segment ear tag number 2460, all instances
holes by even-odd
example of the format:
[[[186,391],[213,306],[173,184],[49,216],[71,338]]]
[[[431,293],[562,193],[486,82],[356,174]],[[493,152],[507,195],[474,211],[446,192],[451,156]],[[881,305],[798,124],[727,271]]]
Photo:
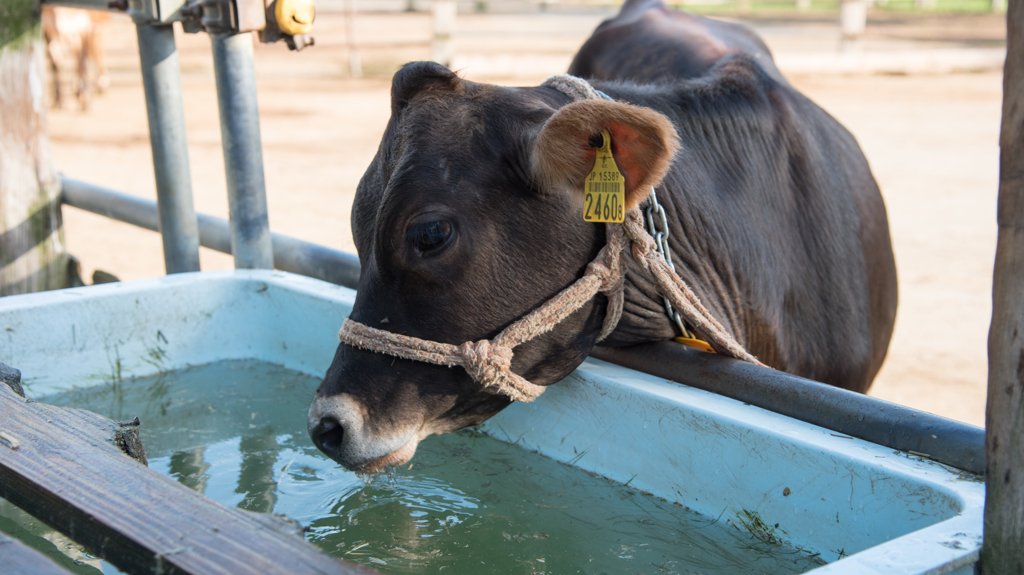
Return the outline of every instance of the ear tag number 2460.
[[[611,138],[608,130],[602,130],[602,145],[597,149],[594,168],[587,177],[585,185],[584,220],[588,222],[610,222],[621,223],[624,219],[624,178],[617,166],[611,152]]]

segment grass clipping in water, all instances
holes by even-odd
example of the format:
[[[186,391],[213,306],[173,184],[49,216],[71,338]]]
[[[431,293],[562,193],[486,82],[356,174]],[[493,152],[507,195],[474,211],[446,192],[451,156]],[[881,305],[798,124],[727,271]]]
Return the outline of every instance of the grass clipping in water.
[[[795,548],[799,552],[805,553],[811,559],[822,565],[828,564],[820,557],[820,553],[813,553],[793,544],[783,537],[789,537],[788,533],[779,527],[778,522],[773,526],[768,526],[761,518],[758,512],[749,510],[742,510],[737,515],[737,519],[749,533],[765,544],[776,546],[787,546]]]
[[[779,529],[779,524],[775,524],[772,528],[763,521],[757,512],[748,510],[743,510],[736,516],[741,524],[755,537],[764,543],[772,545],[782,545],[787,542],[780,535],[789,535],[783,530]]]

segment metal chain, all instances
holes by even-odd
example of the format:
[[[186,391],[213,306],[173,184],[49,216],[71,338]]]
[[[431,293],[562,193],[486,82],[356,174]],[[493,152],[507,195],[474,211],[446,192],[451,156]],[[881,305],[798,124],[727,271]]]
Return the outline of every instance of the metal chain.
[[[653,237],[659,254],[666,263],[669,269],[674,273],[675,269],[668,243],[670,232],[664,208],[658,203],[655,189],[653,186],[644,211],[647,229],[648,233]],[[670,319],[675,322],[685,338],[694,339],[695,335],[689,330],[679,312],[674,309],[669,299],[665,296],[664,303],[666,312]],[[658,228],[660,223],[660,231]]]

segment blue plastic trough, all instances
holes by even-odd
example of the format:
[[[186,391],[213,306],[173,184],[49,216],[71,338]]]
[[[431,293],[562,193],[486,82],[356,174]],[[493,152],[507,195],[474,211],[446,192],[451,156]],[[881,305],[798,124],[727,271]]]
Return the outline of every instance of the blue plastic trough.
[[[902,452],[859,440],[720,396],[592,359],[532,404],[515,404],[482,426],[488,434],[686,506],[709,517],[721,517],[752,528],[751,516],[764,525],[776,525],[772,535],[813,553],[830,563],[812,572],[823,575],[876,573],[909,574],[971,573],[982,542],[984,485],[979,477]],[[182,274],[130,283],[112,284],[0,299],[0,361],[21,369],[29,398],[69,388],[98,385],[113,378],[138,377],[228,359],[260,359],[313,375],[324,374],[337,344],[336,332],[353,304],[355,291],[283,272],[238,271]]]

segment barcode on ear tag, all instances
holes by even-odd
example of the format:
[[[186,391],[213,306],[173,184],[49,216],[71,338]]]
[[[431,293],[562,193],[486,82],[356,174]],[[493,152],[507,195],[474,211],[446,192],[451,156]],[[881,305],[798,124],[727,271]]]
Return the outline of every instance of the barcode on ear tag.
[[[617,166],[611,152],[611,138],[608,130],[602,130],[602,145],[597,150],[594,168],[587,177],[585,185],[584,212],[584,220],[588,222],[610,222],[621,223],[624,219],[624,206],[625,202],[624,183],[624,178]]]

